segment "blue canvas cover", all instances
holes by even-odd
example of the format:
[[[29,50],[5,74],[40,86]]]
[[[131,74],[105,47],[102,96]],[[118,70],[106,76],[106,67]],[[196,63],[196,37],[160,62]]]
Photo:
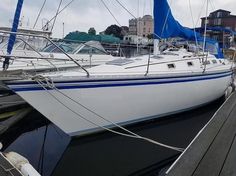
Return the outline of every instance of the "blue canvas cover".
[[[196,40],[201,43],[202,41],[202,44],[204,40],[200,33],[194,33],[194,31],[181,25],[178,21],[176,21],[172,14],[170,7],[167,1],[168,0],[154,0],[154,30],[155,36],[154,34],[155,39],[163,39],[177,37],[184,38],[182,39],[194,41]],[[218,58],[222,58],[223,54],[220,49],[217,41],[216,40],[208,39],[207,37],[206,41],[205,50],[210,52],[213,54]],[[213,53],[210,51],[214,51]]]
[[[154,30],[156,39],[158,39],[160,37],[162,39],[173,37],[179,37],[190,40],[195,40],[195,36],[194,31],[193,31],[190,29],[182,26],[179,22],[175,20],[173,16],[170,8],[168,4],[167,0],[154,0],[154,21],[155,19],[154,26]],[[197,37],[200,37],[200,35],[201,34],[197,33]]]
[[[18,0],[17,7],[15,13],[12,27],[11,32],[17,32],[19,23],[20,16],[23,3],[24,0]],[[11,34],[8,41],[7,53],[10,54],[11,54],[16,38],[16,35],[15,34]]]
[[[215,40],[207,38],[206,37],[205,51],[207,51],[212,54],[215,55],[216,58],[224,58],[223,51],[222,53],[220,46],[219,48],[219,43]],[[200,46],[203,46],[204,38],[202,37],[200,38],[198,38],[198,42]]]

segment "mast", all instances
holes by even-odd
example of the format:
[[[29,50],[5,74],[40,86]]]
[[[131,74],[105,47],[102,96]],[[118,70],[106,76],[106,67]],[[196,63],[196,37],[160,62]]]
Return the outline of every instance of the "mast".
[[[207,14],[208,16],[208,10],[209,0],[207,0],[206,11],[205,25],[204,28],[204,34],[203,47],[203,54],[204,56],[206,44],[206,40],[207,28],[207,23],[208,19]]]
[[[20,19],[21,12],[24,0],[18,0],[18,1],[15,13],[13,22],[11,32],[17,32]],[[7,51],[7,55],[10,55],[13,49],[14,44],[16,39],[16,34],[10,34],[10,36],[8,42]],[[10,57],[6,56],[8,57],[5,57],[5,61],[3,63],[3,70],[7,70],[8,69]]]
[[[157,18],[156,11],[155,13],[156,7],[158,2],[155,0],[154,1],[153,13],[154,21],[154,32],[153,36],[154,40],[153,43],[154,41],[153,52],[154,56],[158,56],[156,55],[160,54],[159,45],[159,40],[158,35],[157,37],[155,30],[156,32],[156,22]]]
[[[140,1],[138,0],[138,4],[137,17],[137,56],[139,52],[139,33],[140,29],[139,26],[140,28],[139,23],[139,7]]]

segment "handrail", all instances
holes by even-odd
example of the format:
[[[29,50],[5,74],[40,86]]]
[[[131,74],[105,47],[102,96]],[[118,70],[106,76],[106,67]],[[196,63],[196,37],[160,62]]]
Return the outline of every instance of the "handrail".
[[[199,58],[191,58],[187,59],[180,59],[172,61],[166,61],[154,63],[150,63],[149,66],[150,66],[151,65],[156,65],[168,63],[173,62],[178,62],[192,60],[199,60]],[[124,69],[130,69],[135,68],[148,66],[147,64],[143,64],[139,65],[127,67]]]
[[[26,45],[28,46],[41,57],[44,57],[42,54],[33,47],[27,42],[22,38],[20,37],[16,38],[21,41]],[[57,69],[58,72],[59,70],[53,63],[48,60],[48,58],[44,59],[50,64],[56,69]],[[3,45],[5,46],[8,44]],[[36,58],[39,59],[41,58]]]
[[[33,47],[27,42],[23,39],[21,38],[17,38],[20,40],[28,46],[35,52],[41,56],[42,57],[44,57],[42,54]],[[51,62],[46,58],[44,59],[55,68],[58,70],[56,71],[59,71],[57,67]]]
[[[72,61],[83,70],[86,72],[88,78],[90,76],[89,72],[75,60],[68,54],[50,39],[46,37],[41,35],[29,34],[14,32],[12,32],[0,30],[0,33],[11,34],[13,34],[23,36],[30,36],[34,37],[43,38],[47,40],[48,41],[58,49]]]

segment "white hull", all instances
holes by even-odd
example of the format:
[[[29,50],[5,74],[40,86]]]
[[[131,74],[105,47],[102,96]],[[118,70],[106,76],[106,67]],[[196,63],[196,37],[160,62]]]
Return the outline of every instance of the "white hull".
[[[40,112],[64,131],[71,135],[80,135],[97,131],[102,130],[102,128],[90,123],[77,115],[79,114],[100,126],[110,126],[112,124],[101,119],[74,102],[75,101],[82,104],[103,117],[115,123],[122,124],[128,124],[144,120],[178,112],[193,108],[210,102],[224,95],[225,91],[231,82],[231,74],[228,69],[228,72],[209,74],[203,74],[182,77],[155,79],[125,80],[119,81],[115,80],[94,82],[79,82],[55,83],[62,93],[73,99],[73,101],[55,90],[46,91],[44,90],[29,90],[37,85],[9,85],[13,90]],[[27,90],[20,89],[25,87]]]

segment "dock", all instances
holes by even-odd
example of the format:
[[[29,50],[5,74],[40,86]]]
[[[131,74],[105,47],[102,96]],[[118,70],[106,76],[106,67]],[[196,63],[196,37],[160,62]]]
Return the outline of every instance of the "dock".
[[[235,168],[236,160],[236,102],[236,93],[234,92],[221,107],[215,114],[213,117],[199,133],[191,143],[182,154],[168,170],[165,175],[168,176],[236,176],[236,166]]]

